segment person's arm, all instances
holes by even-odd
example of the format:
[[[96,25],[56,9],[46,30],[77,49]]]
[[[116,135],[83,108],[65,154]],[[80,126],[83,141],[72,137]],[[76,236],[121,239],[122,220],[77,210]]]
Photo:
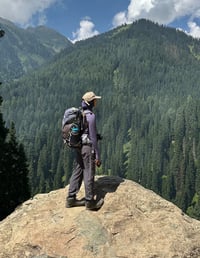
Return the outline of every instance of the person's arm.
[[[92,143],[92,145],[94,149],[96,156],[96,160],[99,161],[100,161],[100,154],[98,146],[97,137],[96,120],[95,114],[94,113],[91,113],[87,114],[88,127],[89,131],[89,137]]]

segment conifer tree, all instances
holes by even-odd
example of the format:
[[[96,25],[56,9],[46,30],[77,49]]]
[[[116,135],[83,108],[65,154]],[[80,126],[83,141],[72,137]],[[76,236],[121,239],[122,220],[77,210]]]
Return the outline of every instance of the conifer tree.
[[[7,202],[5,197],[6,197],[7,186],[8,182],[6,170],[6,155],[8,148],[6,141],[7,133],[8,135],[8,130],[5,126],[3,119],[3,116],[0,110],[0,220],[4,218],[7,214]],[[2,103],[2,98],[0,95],[0,108]]]
[[[10,211],[14,210],[16,206],[17,206],[26,200],[30,197],[29,181],[28,174],[28,167],[27,160],[26,158],[24,149],[22,144],[18,144],[16,137],[16,133],[14,123],[12,123],[9,131],[8,138],[8,147],[7,174],[9,177],[8,188],[8,192],[10,207]]]
[[[18,144],[16,137],[16,135],[14,123],[11,124],[10,131],[5,126],[2,113],[0,111],[0,220],[4,219],[8,215],[20,204],[26,200],[30,197],[29,185],[28,172],[28,166],[23,146],[22,144]],[[2,103],[2,99],[0,96],[0,104]]]

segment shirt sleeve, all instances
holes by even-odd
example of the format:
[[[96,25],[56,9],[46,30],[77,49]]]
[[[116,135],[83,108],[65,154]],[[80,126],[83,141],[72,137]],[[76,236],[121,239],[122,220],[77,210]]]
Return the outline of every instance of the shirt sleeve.
[[[96,118],[94,113],[90,113],[86,115],[87,117],[88,126],[89,132],[89,137],[92,143],[92,145],[94,149],[96,155],[96,159],[99,160],[100,160],[100,154],[98,146],[97,137],[96,119]]]

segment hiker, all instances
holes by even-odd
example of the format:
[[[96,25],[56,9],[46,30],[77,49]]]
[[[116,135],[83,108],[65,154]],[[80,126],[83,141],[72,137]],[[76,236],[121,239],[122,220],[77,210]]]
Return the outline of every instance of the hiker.
[[[96,119],[93,109],[96,105],[97,99],[101,99],[101,96],[97,96],[91,91],[85,93],[82,98],[82,103],[81,103],[84,115],[83,114],[84,126],[82,137],[82,146],[75,149],[76,155],[75,163],[70,181],[69,189],[67,198],[66,203],[66,207],[68,208],[80,206],[86,206],[86,209],[91,210],[96,210],[100,208],[103,204],[103,199],[97,200],[94,199],[94,184],[95,170],[95,166],[101,166],[100,154],[98,146],[98,141],[99,135],[97,134],[96,123]],[[84,180],[85,190],[85,198],[81,200],[76,199],[76,195],[80,188],[83,180]]]

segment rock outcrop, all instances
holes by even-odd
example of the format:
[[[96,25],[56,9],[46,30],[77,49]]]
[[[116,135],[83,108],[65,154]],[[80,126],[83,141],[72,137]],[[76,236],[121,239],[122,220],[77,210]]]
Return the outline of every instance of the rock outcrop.
[[[106,176],[97,178],[95,183],[97,196],[103,196],[105,201],[103,207],[98,211],[87,211],[85,207],[65,208],[65,201],[68,187],[45,194],[38,194],[34,198],[27,201],[4,220],[0,224],[0,258],[95,258],[151,258],[200,257],[200,221],[193,219],[182,213],[182,211],[174,205],[154,193],[131,181],[115,177]],[[82,187],[78,198],[84,197],[84,187]]]

